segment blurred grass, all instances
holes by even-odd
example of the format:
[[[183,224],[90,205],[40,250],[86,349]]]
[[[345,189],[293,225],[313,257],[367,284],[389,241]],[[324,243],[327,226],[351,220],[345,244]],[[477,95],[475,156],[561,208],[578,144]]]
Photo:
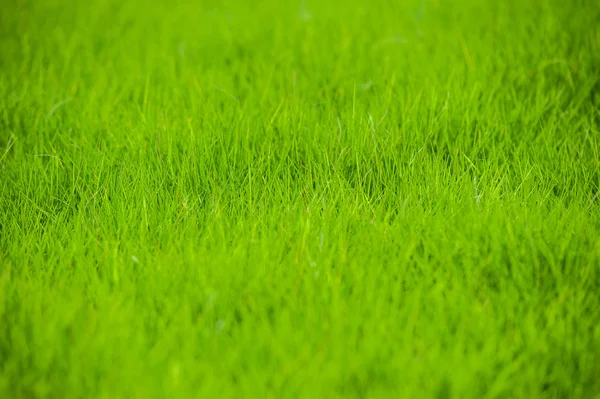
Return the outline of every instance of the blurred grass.
[[[145,397],[595,397],[600,394],[600,296],[599,142],[600,8],[591,1],[461,1],[290,2],[36,1],[4,0],[0,6],[0,320],[0,398]]]

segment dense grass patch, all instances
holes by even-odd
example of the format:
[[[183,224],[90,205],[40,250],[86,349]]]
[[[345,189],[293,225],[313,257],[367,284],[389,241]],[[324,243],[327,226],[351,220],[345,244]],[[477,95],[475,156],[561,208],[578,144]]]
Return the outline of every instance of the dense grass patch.
[[[590,0],[565,3],[557,0],[352,2],[314,1],[220,2],[4,0],[0,12],[0,398],[301,397],[425,397],[440,398],[571,397],[594,398],[600,394],[600,9]]]

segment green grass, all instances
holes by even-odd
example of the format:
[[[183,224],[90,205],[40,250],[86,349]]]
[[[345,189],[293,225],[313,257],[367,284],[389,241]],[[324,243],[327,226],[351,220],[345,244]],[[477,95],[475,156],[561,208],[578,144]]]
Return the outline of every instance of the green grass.
[[[405,397],[444,398],[598,398],[600,388],[600,6],[586,0],[346,1],[146,1],[2,0],[0,10],[0,398],[262,398]]]

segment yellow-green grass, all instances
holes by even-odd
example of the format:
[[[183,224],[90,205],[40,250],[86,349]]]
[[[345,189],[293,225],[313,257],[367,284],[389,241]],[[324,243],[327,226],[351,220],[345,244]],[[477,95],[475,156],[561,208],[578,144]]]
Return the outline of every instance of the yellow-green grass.
[[[592,1],[525,0],[403,1],[229,1],[3,0],[0,9],[0,398],[294,398],[370,397],[461,398],[596,398],[600,393],[600,7]]]

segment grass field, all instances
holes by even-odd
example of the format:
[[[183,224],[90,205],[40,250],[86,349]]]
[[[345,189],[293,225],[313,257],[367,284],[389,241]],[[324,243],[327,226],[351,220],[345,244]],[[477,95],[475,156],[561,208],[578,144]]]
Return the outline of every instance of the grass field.
[[[0,5],[0,398],[332,398],[336,397],[503,398],[598,398],[600,394],[600,6],[592,1],[526,0],[292,1],[225,1],[3,0]]]

